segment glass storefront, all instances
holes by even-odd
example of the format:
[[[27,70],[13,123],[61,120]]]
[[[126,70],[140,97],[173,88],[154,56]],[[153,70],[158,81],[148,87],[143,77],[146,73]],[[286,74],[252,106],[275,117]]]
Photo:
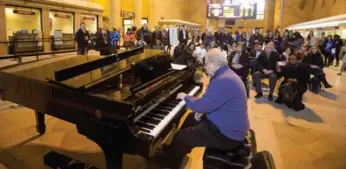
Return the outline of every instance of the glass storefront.
[[[55,31],[59,30],[63,32],[61,33],[68,34],[73,34],[74,32],[74,17],[73,13],[61,12],[55,11],[51,11],[49,12],[50,26],[50,34],[53,35]]]
[[[40,35],[42,34],[41,19],[41,12],[39,9],[31,8],[27,8],[10,6],[6,6],[5,10],[6,14],[6,21],[7,37],[13,36],[17,33],[19,32],[26,33],[30,33],[34,32]]]
[[[83,15],[85,14],[81,15],[81,24],[83,21],[86,25],[86,29],[90,32],[89,33],[95,34],[97,31],[97,16],[95,15]]]

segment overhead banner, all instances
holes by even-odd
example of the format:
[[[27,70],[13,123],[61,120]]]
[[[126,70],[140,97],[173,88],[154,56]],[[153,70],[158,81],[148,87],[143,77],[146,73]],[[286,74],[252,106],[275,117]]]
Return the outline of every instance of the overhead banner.
[[[237,3],[217,4],[208,4],[207,9],[208,7],[207,12],[208,18],[212,18],[216,19],[220,18],[229,19],[254,19],[256,18],[257,8],[257,3],[248,3],[250,2],[245,3],[239,2],[241,3]]]

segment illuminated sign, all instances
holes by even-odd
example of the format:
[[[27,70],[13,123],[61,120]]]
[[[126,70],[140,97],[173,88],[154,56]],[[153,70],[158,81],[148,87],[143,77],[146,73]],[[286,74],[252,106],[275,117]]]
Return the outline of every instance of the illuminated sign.
[[[70,15],[64,14],[56,14],[53,16],[60,18],[70,18]]]
[[[216,18],[235,19],[256,19],[257,5],[256,3],[250,3],[250,1],[247,1],[247,3],[241,2],[235,3],[231,3],[227,2],[227,4],[208,4],[207,15],[208,18]]]
[[[13,13],[17,14],[30,15],[35,15],[35,12],[30,11],[18,10],[14,9],[16,10],[13,10]]]
[[[121,12],[120,16],[124,18],[135,18],[135,13],[134,12],[122,11]]]

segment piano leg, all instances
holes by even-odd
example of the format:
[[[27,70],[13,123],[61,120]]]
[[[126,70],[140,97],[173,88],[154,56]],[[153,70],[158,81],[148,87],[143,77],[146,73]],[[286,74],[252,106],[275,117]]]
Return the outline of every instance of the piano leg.
[[[37,123],[36,127],[36,131],[40,134],[42,135],[45,134],[46,130],[45,120],[45,116],[44,114],[39,112],[35,112],[36,118],[36,123]]]
[[[122,165],[123,153],[119,151],[112,149],[113,145],[112,147],[106,146],[100,146],[103,151],[105,157],[106,169],[122,169]]]

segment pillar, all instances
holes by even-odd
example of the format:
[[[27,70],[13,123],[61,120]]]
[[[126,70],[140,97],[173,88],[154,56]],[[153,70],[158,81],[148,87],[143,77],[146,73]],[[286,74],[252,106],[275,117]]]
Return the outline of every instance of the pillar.
[[[80,29],[81,19],[81,13],[77,12],[75,12],[74,18],[75,28],[74,29],[75,33]]]
[[[149,0],[149,16],[148,20],[149,22],[149,26],[152,28],[158,25],[158,22],[160,18],[158,19],[159,16],[156,16],[155,13],[155,0]]]
[[[274,30],[274,24],[275,8],[275,0],[266,0],[265,7],[264,25],[264,31],[270,30]]]
[[[98,19],[98,23],[97,28],[103,28],[104,27],[103,20],[103,16],[101,15],[97,15]]]
[[[6,21],[5,4],[0,4],[0,24],[1,22],[0,27],[0,42],[7,42],[7,36]],[[0,56],[8,55],[8,44],[4,43],[0,43]]]
[[[50,29],[49,13],[49,9],[47,8],[42,8],[42,22],[41,20],[43,27],[43,31],[42,29],[43,34],[43,38],[45,42],[43,43],[44,47],[44,52],[47,52],[52,51],[51,44],[51,43],[49,39],[51,38],[50,35],[50,31],[51,27]]]
[[[110,8],[110,28],[115,28],[119,29],[122,25],[122,20],[120,15],[121,7],[121,0],[109,0],[110,2],[111,7]]]
[[[133,8],[135,13],[134,24],[137,28],[139,28],[143,25],[141,24],[142,14],[142,0],[134,0],[133,3]]]

